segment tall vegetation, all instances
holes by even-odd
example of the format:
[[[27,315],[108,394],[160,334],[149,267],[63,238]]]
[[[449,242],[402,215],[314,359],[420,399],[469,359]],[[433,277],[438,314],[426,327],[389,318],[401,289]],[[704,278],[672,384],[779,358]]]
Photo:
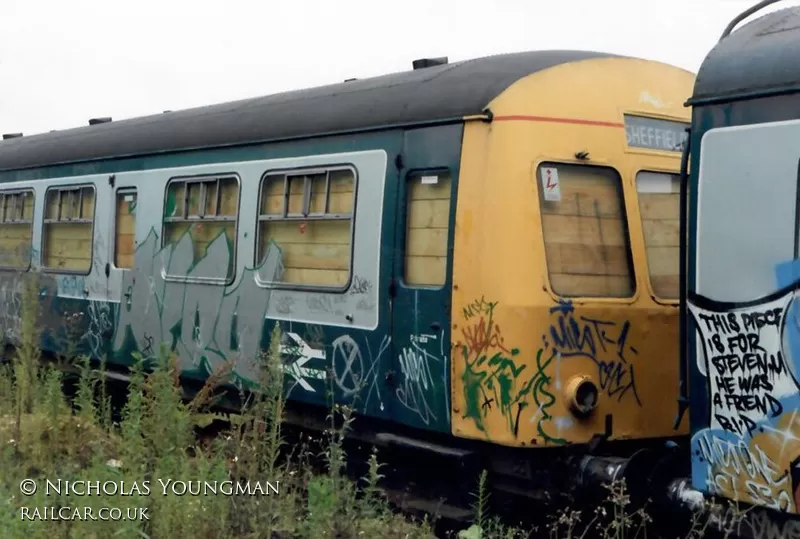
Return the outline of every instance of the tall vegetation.
[[[136,356],[119,415],[112,413],[111,391],[104,373],[104,362],[96,369],[86,357],[67,354],[56,362],[41,362],[38,283],[34,274],[28,274],[22,293],[22,308],[13,328],[0,328],[6,334],[20,337],[12,356],[0,366],[0,525],[3,539],[104,538],[158,539],[179,537],[214,538],[434,538],[434,528],[428,520],[414,521],[394,511],[380,487],[382,466],[374,450],[368,458],[366,476],[356,481],[346,473],[348,459],[344,441],[353,421],[352,408],[332,403],[329,429],[321,441],[322,455],[313,454],[309,445],[287,444],[283,436],[285,397],[278,345],[282,332],[276,323],[272,335],[273,346],[259,355],[261,391],[242,396],[242,409],[230,418],[230,428],[208,441],[198,437],[195,429],[215,417],[208,412],[216,389],[230,379],[232,361],[224,363],[189,403],[183,398],[176,359],[163,345],[153,357]],[[610,519],[601,519],[606,509],[598,508],[584,532],[578,533],[581,512],[570,511],[557,515],[545,533],[550,537],[585,537],[593,529],[616,539],[635,536],[646,513],[628,514],[626,493],[613,487],[610,499]],[[528,532],[507,526],[489,515],[486,473],[480,477],[475,507],[475,524],[457,534],[462,539],[527,537]],[[81,336],[72,328],[81,316],[66,316],[64,350],[77,350]],[[36,493],[22,492],[21,481],[31,478],[37,486]],[[71,367],[75,379],[68,380],[64,367]],[[66,482],[76,482],[78,489],[66,489]],[[238,483],[240,491],[228,496]]]

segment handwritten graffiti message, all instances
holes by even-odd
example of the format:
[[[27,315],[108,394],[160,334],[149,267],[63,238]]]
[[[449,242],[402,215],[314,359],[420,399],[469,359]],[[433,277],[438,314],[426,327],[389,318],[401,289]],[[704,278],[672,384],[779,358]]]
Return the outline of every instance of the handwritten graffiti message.
[[[797,387],[786,365],[782,348],[782,336],[786,313],[792,298],[791,290],[776,298],[738,309],[706,308],[690,303],[690,311],[694,317],[706,358],[698,360],[700,370],[707,375],[711,401],[710,428],[718,428],[741,435],[746,433],[752,436],[756,426],[760,421],[780,416],[783,411],[780,399],[797,391]]]

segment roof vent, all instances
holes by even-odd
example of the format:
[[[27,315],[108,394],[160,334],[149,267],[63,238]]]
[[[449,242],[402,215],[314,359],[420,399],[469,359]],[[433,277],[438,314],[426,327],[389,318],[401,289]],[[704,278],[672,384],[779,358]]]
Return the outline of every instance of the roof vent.
[[[5,140],[22,137],[24,133],[10,133],[8,134],[3,134],[2,136],[3,140]]]
[[[111,122],[113,118],[109,117],[104,117],[100,118],[93,118],[89,120],[89,125],[94,125]]]
[[[358,79],[356,78],[349,78],[344,80],[345,83],[348,82],[356,81]]]
[[[172,110],[165,110],[161,113],[165,113],[164,114],[172,112]]]
[[[448,64],[448,57],[438,57],[436,58],[426,58],[414,60],[412,64],[414,70]]]

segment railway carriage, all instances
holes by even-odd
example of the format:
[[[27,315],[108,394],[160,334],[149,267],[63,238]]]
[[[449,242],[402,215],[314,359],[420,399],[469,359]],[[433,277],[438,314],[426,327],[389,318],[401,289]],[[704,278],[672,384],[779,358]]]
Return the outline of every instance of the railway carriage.
[[[0,233],[2,322],[12,343],[18,334],[22,275],[36,271],[40,277],[44,352],[59,353],[66,321],[79,326],[82,350],[123,376],[134,351],[152,355],[163,345],[179,357],[186,387],[200,383],[226,359],[236,359],[233,384],[250,388],[257,377],[257,350],[267,347],[275,320],[282,324],[285,379],[295,422],[326,413],[330,388],[337,402],[352,403],[360,416],[355,426],[375,442],[488,465],[499,482],[541,481],[547,471],[568,479],[554,461],[594,451],[624,459],[640,448],[689,433],[685,418],[675,424],[678,393],[679,214],[680,160],[690,115],[682,106],[694,83],[693,73],[653,61],[582,51],[536,51],[449,63],[443,58],[416,61],[411,71],[218,105],[120,121],[98,119],[83,127],[30,136],[7,136],[0,144]],[[596,467],[597,474],[615,474],[622,465]]]
[[[717,45],[708,54],[699,70],[692,98],[691,167],[688,188],[688,291],[685,358],[691,397],[692,484],[706,495],[721,497],[748,504],[757,511],[742,532],[750,536],[794,537],[800,534],[800,466],[800,386],[797,366],[800,359],[797,304],[800,192],[798,185],[800,158],[800,68],[795,60],[800,56],[800,6],[765,14],[735,30],[738,23],[775,1],[759,2],[732,22]]]

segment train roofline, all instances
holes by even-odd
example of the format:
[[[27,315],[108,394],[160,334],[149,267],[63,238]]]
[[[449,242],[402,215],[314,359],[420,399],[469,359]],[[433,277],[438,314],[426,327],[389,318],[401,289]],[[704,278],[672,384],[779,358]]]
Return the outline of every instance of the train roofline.
[[[547,50],[503,54],[451,63],[430,61],[413,70],[335,84],[118,121],[93,121],[91,125],[29,136],[15,137],[0,142],[0,171],[17,170],[90,161],[251,144],[392,128],[460,122],[471,116],[491,120],[485,107],[510,86],[524,77],[562,64],[596,59],[613,58],[652,61],[608,53],[573,50]]]
[[[692,97],[686,102],[686,106],[705,105],[747,99],[800,92],[800,70],[797,66],[797,60],[800,56],[800,6],[794,6],[766,14],[744,25],[721,39],[705,58],[698,72]]]

